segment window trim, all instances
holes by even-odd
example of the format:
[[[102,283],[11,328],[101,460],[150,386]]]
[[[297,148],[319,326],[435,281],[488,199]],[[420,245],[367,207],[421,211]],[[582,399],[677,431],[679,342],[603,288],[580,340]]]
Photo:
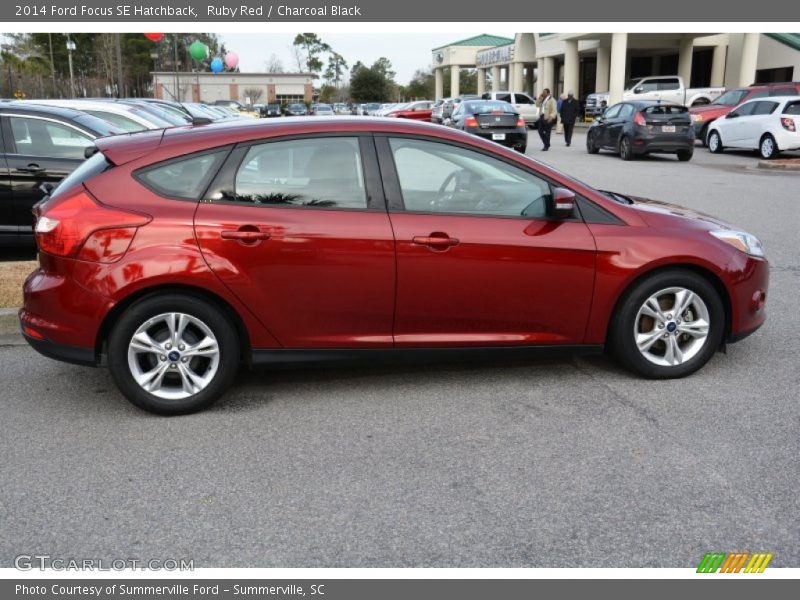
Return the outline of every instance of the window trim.
[[[149,164],[133,171],[131,175],[137,182],[150,191],[160,197],[171,200],[192,202],[197,203],[203,199],[210,185],[216,178],[219,172],[229,157],[233,147],[230,145],[223,145],[173,157],[159,162]],[[208,154],[222,153],[226,152],[215,172],[211,174],[207,182],[196,196],[192,198],[184,196],[178,196],[164,193],[164,191],[156,188],[142,176],[149,172],[172,164]]]
[[[84,160],[73,157],[63,157],[34,154],[29,154],[19,153],[13,131],[11,121],[12,118],[17,118],[32,119],[50,122],[71,129],[75,130],[89,137],[89,141],[93,142],[98,139],[97,135],[72,123],[55,118],[36,115],[31,115],[9,112],[0,113],[0,117],[3,117],[8,130],[8,140],[4,147],[6,155],[13,156],[33,156],[41,159],[64,160]]]
[[[386,133],[382,132],[374,134],[387,202],[388,212],[406,214],[461,217],[505,219],[512,219],[526,221],[536,221],[585,222],[580,211],[577,207],[577,200],[582,195],[537,171],[531,168],[500,155],[494,154],[490,151],[459,141],[428,136],[402,133]],[[573,216],[568,218],[545,217],[532,217],[520,215],[503,215],[451,212],[412,211],[405,209],[401,188],[392,150],[389,142],[389,138],[402,138],[420,141],[444,144],[475,152],[500,161],[541,179],[551,187],[551,192],[554,187],[563,187],[574,193],[576,197],[576,208]]]
[[[372,133],[361,131],[335,131],[284,135],[257,139],[238,143],[225,160],[201,197],[200,202],[221,205],[244,206],[256,209],[286,209],[319,210],[342,212],[388,212]],[[355,138],[358,143],[367,204],[365,208],[347,207],[334,207],[291,205],[257,205],[247,201],[223,200],[216,196],[226,187],[230,188],[234,185],[236,174],[249,150],[253,146],[269,143],[332,137]]]

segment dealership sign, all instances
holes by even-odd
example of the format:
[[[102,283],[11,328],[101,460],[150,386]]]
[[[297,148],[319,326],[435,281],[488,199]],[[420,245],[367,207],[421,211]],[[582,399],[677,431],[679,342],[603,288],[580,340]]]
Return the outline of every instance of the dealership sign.
[[[498,64],[510,63],[513,59],[514,55],[514,44],[510,44],[508,45],[496,47],[485,50],[479,51],[476,56],[476,67],[483,67],[492,66]]]

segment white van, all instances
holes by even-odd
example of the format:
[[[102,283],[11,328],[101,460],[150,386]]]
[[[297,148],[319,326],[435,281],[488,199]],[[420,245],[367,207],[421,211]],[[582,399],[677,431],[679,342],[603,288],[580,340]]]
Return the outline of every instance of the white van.
[[[485,100],[494,100],[507,102],[512,104],[528,125],[535,125],[539,116],[539,110],[533,98],[526,93],[505,91],[498,91],[485,93],[480,97]]]

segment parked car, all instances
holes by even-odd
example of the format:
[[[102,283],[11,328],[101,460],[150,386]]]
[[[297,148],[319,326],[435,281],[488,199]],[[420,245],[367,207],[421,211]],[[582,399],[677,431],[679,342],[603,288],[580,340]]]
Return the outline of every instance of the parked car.
[[[440,124],[444,122],[443,115],[443,111],[445,102],[450,98],[442,98],[444,99],[437,100],[432,107],[431,118],[431,122]]]
[[[2,133],[2,159],[0,163],[0,245],[30,245],[34,243],[32,207],[47,193],[40,188],[50,189],[56,185],[84,162],[86,149],[92,147],[98,137],[125,133],[125,131],[95,116],[70,108],[40,105],[26,102],[2,102],[0,106],[0,129]]]
[[[432,109],[434,103],[430,101],[415,101],[401,106],[390,111],[385,115],[390,117],[401,118],[424,121],[430,121]]]
[[[800,149],[800,95],[762,98],[745,102],[722,118],[715,121],[709,131],[707,144],[710,152],[721,153],[726,147],[731,148],[757,150],[762,158],[767,159],[775,158],[783,151]]]
[[[72,108],[76,110],[82,111],[102,119],[124,131],[131,132],[153,129],[160,129],[173,126],[170,122],[137,106],[120,103],[94,100],[47,99],[27,100],[22,102],[29,104]]]
[[[707,105],[695,106],[690,108],[690,114],[693,121],[697,138],[705,145],[709,130],[709,125],[717,119],[725,116],[737,106],[749,100],[771,96],[785,96],[800,95],[800,82],[784,83],[763,84],[729,90]]]
[[[421,361],[444,356],[475,357],[608,348],[630,370],[649,378],[685,377],[703,366],[724,344],[742,339],[764,323],[769,268],[758,239],[714,218],[671,205],[600,191],[519,153],[453,129],[401,119],[348,120],[322,119],[224,123],[99,139],[96,153],[35,212],[40,265],[24,283],[24,304],[19,314],[23,336],[45,356],[86,365],[107,364],[118,387],[137,406],[156,413],[177,414],[200,410],[215,401],[233,381],[240,365],[359,360],[371,363],[416,355]]]
[[[281,108],[280,104],[276,103],[264,105],[260,112],[262,117],[269,118],[281,117]]]
[[[536,104],[534,99],[526,93],[502,91],[484,93],[481,97],[485,100],[496,100],[511,104],[514,108],[523,118],[527,124],[535,127],[538,121],[539,115],[539,109]]]
[[[350,106],[346,103],[340,102],[334,104],[333,108],[336,114],[343,115],[349,115],[351,112]]]
[[[588,120],[593,119],[604,112],[608,105],[609,93],[605,92],[603,93],[592,93],[587,96],[584,106],[584,117]]]
[[[620,103],[608,108],[602,116],[595,120],[587,132],[586,143],[588,153],[596,154],[602,149],[612,150],[624,160],[651,153],[675,153],[680,161],[687,161],[692,158],[695,140],[695,136],[688,110],[685,106],[657,101],[630,101]]]
[[[442,116],[443,120],[450,118],[450,117],[457,106],[459,104],[464,100],[475,100],[480,99],[477,95],[471,94],[467,94],[459,97],[454,97],[445,99],[442,110]]]
[[[305,104],[297,103],[293,103],[288,106],[285,112],[286,116],[304,116],[308,114],[308,110]]]
[[[687,106],[694,106],[708,104],[725,92],[725,87],[686,88],[681,76],[653,76],[633,79],[628,82],[623,93],[623,100],[657,100]]]
[[[528,129],[525,121],[512,105],[506,102],[487,100],[470,100],[459,103],[447,123],[452,127],[497,143],[513,148],[522,153],[526,152]]]
[[[373,112],[378,110],[382,105],[379,103],[366,103],[361,105],[360,109],[361,111],[361,115],[365,116],[369,115]]]
[[[247,108],[241,103],[237,101],[233,100],[217,100],[212,103],[217,106],[223,106],[237,110],[243,110]]]
[[[168,122],[172,126],[184,126],[192,123],[192,117],[186,112],[181,109],[176,108],[162,104],[145,101],[145,99],[133,98],[134,99],[127,98],[123,99],[107,99],[106,102],[113,104],[127,105],[136,107],[141,110],[147,115],[151,115],[160,120]]]
[[[326,116],[330,117],[335,115],[334,111],[331,105],[327,104],[317,104],[314,110],[313,114],[317,116]]]

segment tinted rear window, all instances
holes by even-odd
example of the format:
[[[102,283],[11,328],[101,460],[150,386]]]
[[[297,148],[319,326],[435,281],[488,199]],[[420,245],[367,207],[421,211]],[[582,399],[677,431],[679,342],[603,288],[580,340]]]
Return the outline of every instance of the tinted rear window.
[[[514,113],[516,112],[513,106],[506,102],[498,101],[472,101],[465,103],[464,112],[475,114],[485,114],[498,111],[509,113]]]
[[[688,108],[683,106],[671,105],[658,105],[645,108],[644,111],[647,115],[678,115],[688,113]]]
[[[97,152],[82,163],[70,174],[61,181],[51,195],[51,198],[59,195],[65,191],[75,186],[83,183],[112,167],[105,157],[101,152]]]
[[[147,187],[159,195],[176,198],[196,200],[205,189],[216,172],[227,154],[227,148],[217,151],[191,155],[144,168],[136,173],[136,178]]]
[[[795,101],[793,102],[787,103],[783,111],[783,114],[790,115],[800,115],[800,101]]]

